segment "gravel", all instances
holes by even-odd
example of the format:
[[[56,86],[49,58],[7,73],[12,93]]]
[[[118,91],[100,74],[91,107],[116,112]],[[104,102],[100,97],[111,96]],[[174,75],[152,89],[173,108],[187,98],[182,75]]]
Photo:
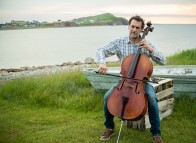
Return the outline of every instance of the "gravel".
[[[18,72],[9,72],[1,74],[0,75],[0,80],[8,80],[20,78],[29,77],[36,77],[44,75],[52,75],[58,73],[68,71],[66,72],[76,70],[81,70],[86,67],[87,67],[89,66],[84,64],[82,65],[78,65],[62,66],[54,66],[46,67],[41,69],[33,68]]]

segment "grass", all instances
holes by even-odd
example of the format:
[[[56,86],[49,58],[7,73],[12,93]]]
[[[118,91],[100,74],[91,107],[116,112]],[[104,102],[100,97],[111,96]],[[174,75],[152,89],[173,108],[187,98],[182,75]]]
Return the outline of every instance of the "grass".
[[[29,78],[13,80],[13,81],[7,83],[5,87],[1,90],[1,97],[6,100],[15,101],[19,103],[26,104],[31,104],[34,106],[46,107],[61,108],[66,107],[64,108],[70,109],[75,108],[73,109],[87,110],[93,110],[86,107],[91,103],[85,100],[90,95],[94,95],[94,90],[91,86],[88,81],[80,71],[76,72],[66,72],[63,74],[57,74],[53,76],[37,78]],[[80,102],[78,103],[77,99],[80,99]],[[82,106],[81,104],[83,104],[87,106]],[[85,107],[88,109],[83,108]]]
[[[37,143],[41,143],[45,142],[49,143],[55,142],[59,143],[64,142],[78,143],[82,142],[89,143],[93,143],[100,142],[99,137],[102,133],[104,129],[103,122],[104,121],[102,108],[103,102],[103,92],[96,92],[81,72],[67,73],[59,74],[47,77],[33,78],[29,78],[10,81],[3,85],[2,86],[0,92],[0,114],[1,112],[0,121],[0,142],[21,143],[28,142]],[[196,100],[187,98],[181,99],[176,99],[173,114],[162,121],[162,127],[163,137],[166,142],[174,143],[187,142],[191,143],[195,141],[196,132],[195,134]],[[139,142],[146,143],[151,142],[151,136],[148,130],[143,132],[131,129],[128,129],[124,124],[120,140],[124,143],[133,142]],[[115,117],[116,127],[116,131],[118,131],[120,123],[119,119]],[[109,142],[115,142],[117,138],[117,132],[116,134]],[[189,132],[186,136],[183,133]]]
[[[103,111],[103,96],[106,91],[96,92],[80,70],[75,72],[67,72],[54,75],[35,78],[27,78],[7,81],[7,82],[0,82],[0,143],[69,143],[98,143],[100,135],[103,133],[104,128],[103,124],[104,120]],[[187,96],[183,95],[183,98],[175,98],[174,110],[172,114],[161,121],[162,136],[165,142],[174,143],[194,143],[196,135],[195,131],[196,125],[196,99],[191,99]],[[146,143],[153,142],[148,128],[145,132],[127,128],[125,124],[124,124],[119,142],[126,143]],[[105,143],[111,143],[116,142],[118,132],[120,124],[120,120],[115,117],[116,129],[116,134],[108,141]]]
[[[185,50],[182,51],[182,52],[174,54],[174,55],[167,57],[167,65],[196,65],[196,48],[193,49]]]
[[[60,142],[58,143],[65,142],[71,142],[75,143],[80,142],[91,142],[93,139],[93,135],[97,131],[97,127],[95,124],[95,119],[100,116],[94,115],[93,113],[89,113],[81,112],[73,110],[69,110],[64,108],[54,109],[56,108],[48,108],[32,106],[23,105],[14,103],[10,104],[11,103],[4,100],[1,100],[0,104],[3,109],[3,112],[1,108],[1,115],[3,115],[1,118],[0,142],[16,142],[27,143],[32,142],[39,143],[48,142],[46,143]],[[89,130],[92,129],[92,132]],[[88,136],[92,136],[89,138]]]

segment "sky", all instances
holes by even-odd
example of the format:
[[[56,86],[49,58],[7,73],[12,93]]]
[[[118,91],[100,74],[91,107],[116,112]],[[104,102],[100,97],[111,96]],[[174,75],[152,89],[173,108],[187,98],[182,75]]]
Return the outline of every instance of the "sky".
[[[146,0],[148,1],[142,0],[134,0],[136,1],[130,0],[0,0],[0,23],[12,22],[10,20],[27,21],[31,21],[36,20],[40,22],[48,21],[46,22],[52,22],[60,20],[65,21],[71,20],[77,18],[96,15],[106,13],[110,13],[118,17],[125,17],[128,21],[131,16],[138,15],[142,16],[146,21],[152,21],[152,23],[161,24],[196,24],[196,0]]]

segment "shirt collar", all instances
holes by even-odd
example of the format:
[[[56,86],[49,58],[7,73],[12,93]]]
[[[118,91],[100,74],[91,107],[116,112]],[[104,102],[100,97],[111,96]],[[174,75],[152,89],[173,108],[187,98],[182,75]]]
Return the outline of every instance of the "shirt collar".
[[[126,37],[126,39],[125,39],[127,44],[130,44],[131,42],[129,38],[130,37]]]
[[[126,37],[126,43],[128,44],[132,44],[132,43],[129,38],[130,37]],[[140,43],[135,44],[138,45]],[[141,39],[141,36],[140,37]]]

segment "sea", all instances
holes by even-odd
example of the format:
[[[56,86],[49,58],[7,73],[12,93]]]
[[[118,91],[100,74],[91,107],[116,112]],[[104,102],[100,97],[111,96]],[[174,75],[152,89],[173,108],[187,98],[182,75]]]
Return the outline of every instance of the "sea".
[[[54,28],[32,29],[10,30],[0,30],[0,69],[10,68],[31,67],[35,66],[54,65],[60,65],[67,62],[71,62],[73,63],[79,61],[83,63],[86,58],[89,57],[93,58],[96,62],[96,50],[101,47],[107,44],[113,40],[120,37],[127,36],[128,34],[128,25],[124,26],[98,26],[76,27]],[[196,48],[196,24],[155,24],[153,32],[149,32],[146,38],[152,42],[160,52],[161,52],[166,56],[170,56],[176,53],[178,53],[184,50]],[[108,57],[107,61],[116,61],[118,60],[116,56],[113,56],[109,58]]]

